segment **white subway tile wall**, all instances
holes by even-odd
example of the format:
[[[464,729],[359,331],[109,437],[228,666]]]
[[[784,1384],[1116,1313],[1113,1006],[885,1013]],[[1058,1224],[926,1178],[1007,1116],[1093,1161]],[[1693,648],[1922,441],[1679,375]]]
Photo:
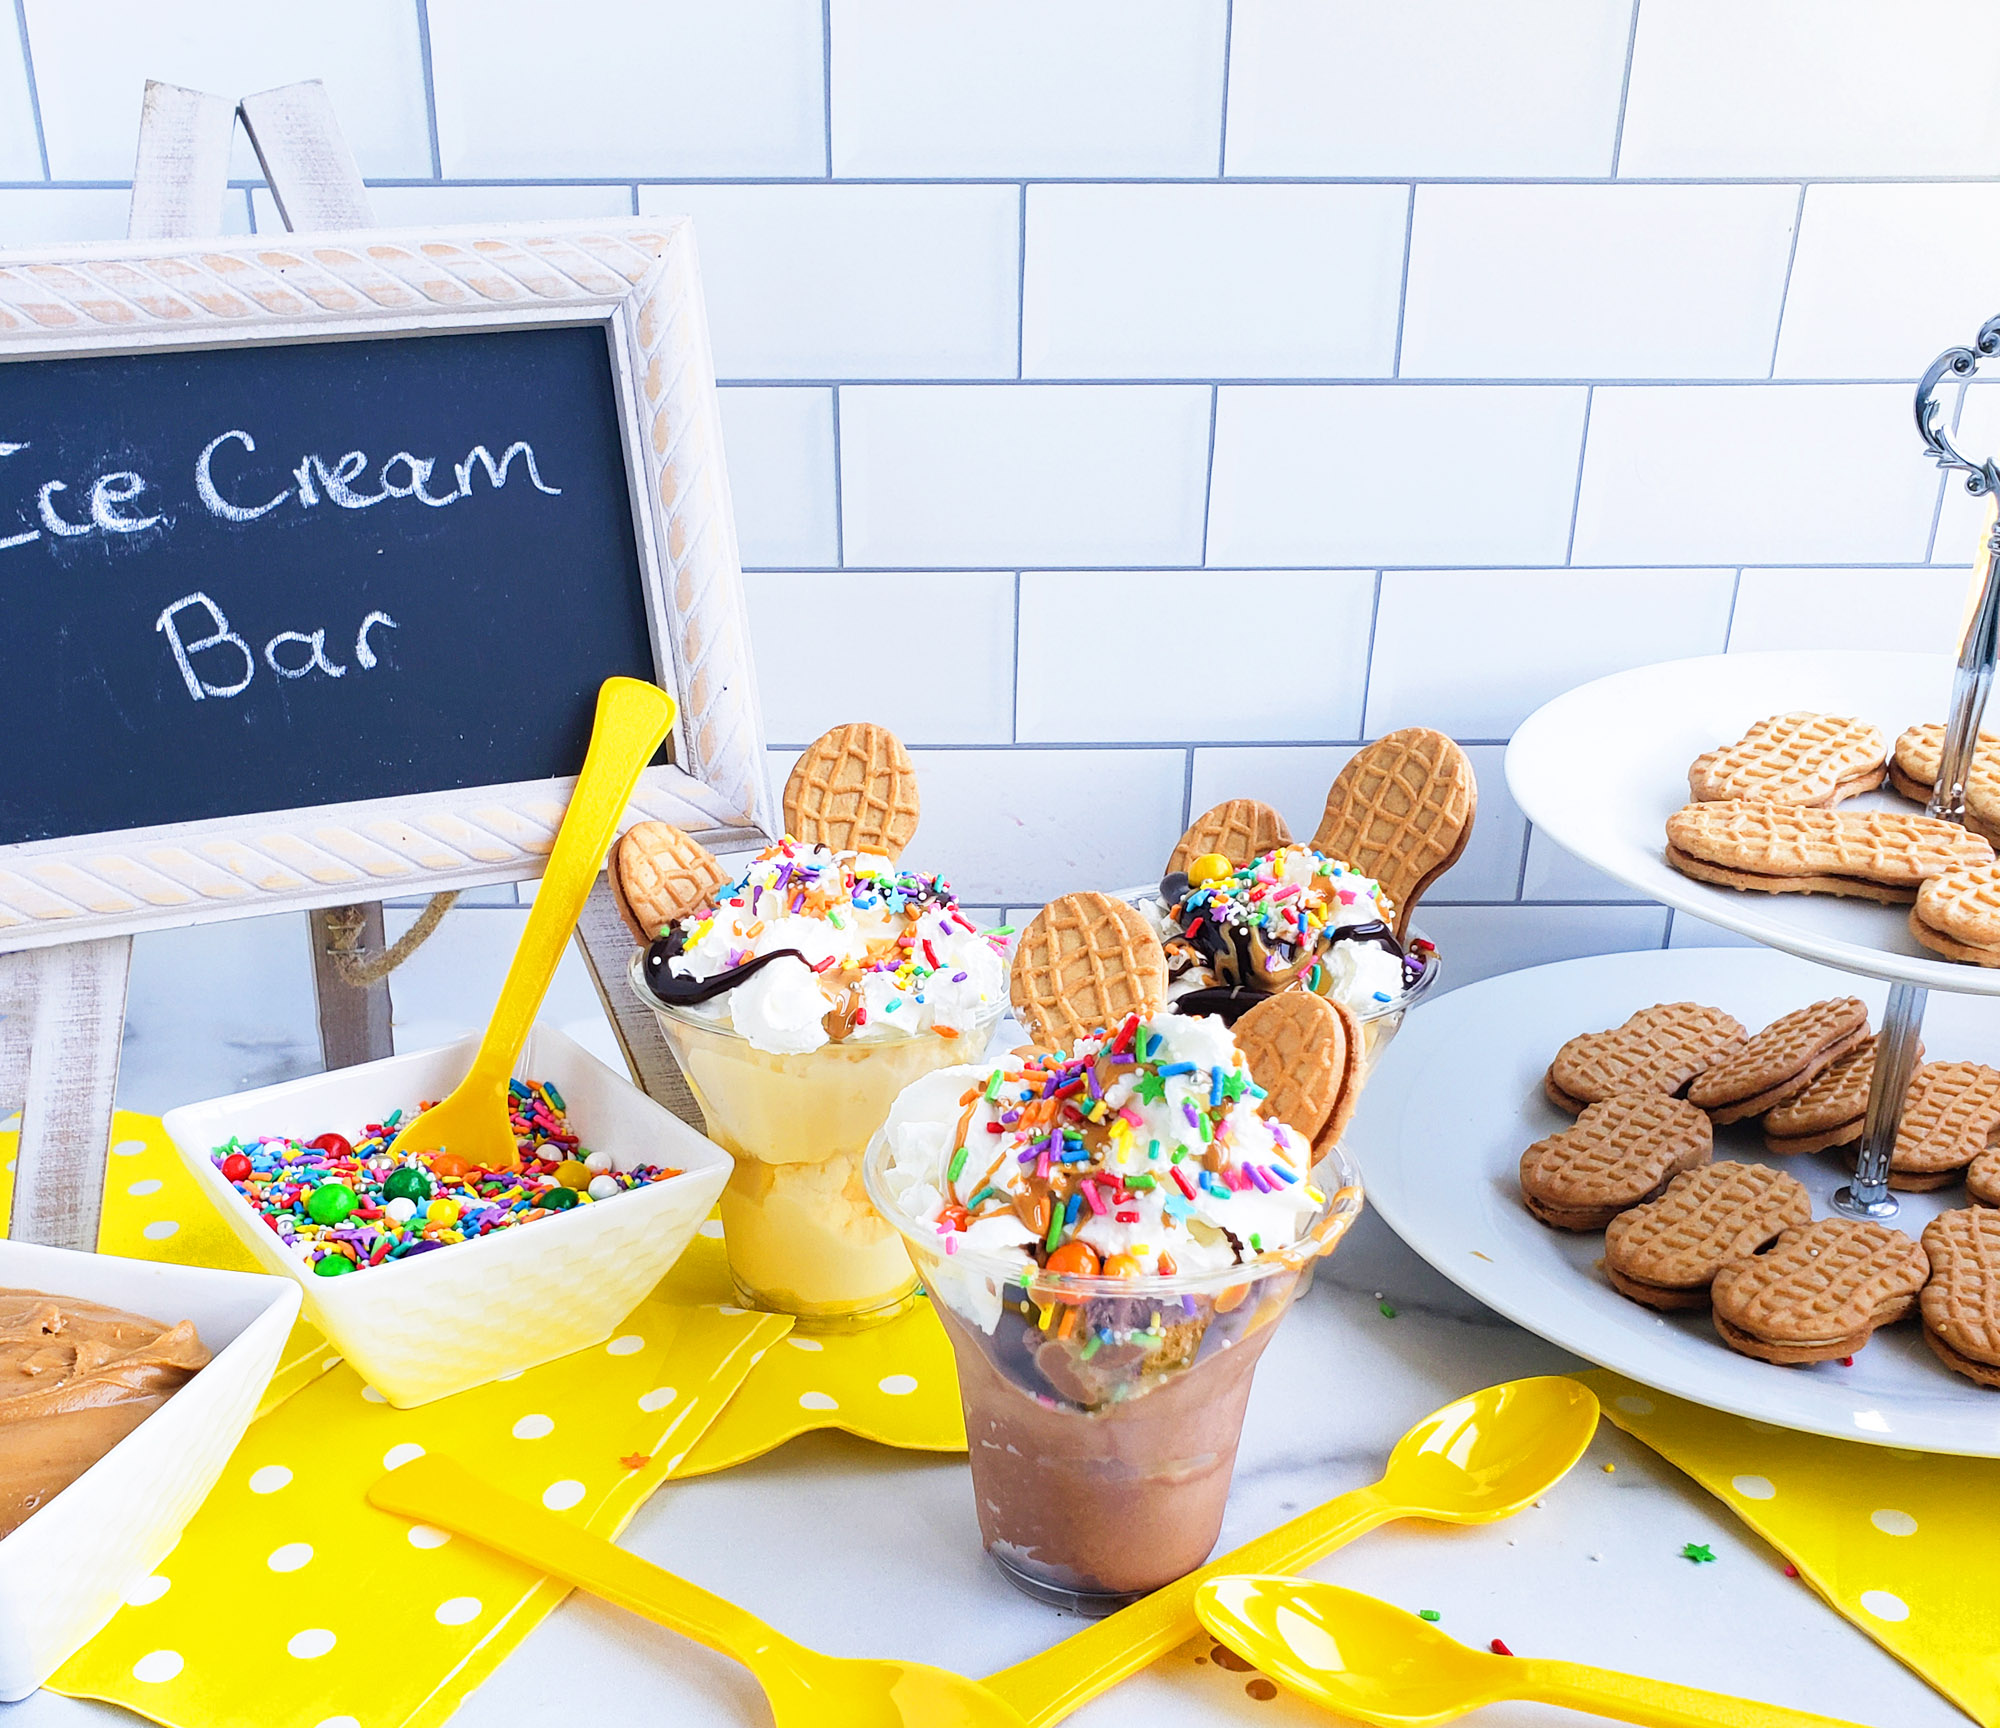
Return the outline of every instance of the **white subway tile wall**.
[[[149,75],[234,96],[307,76],[325,79],[386,224],[690,213],[702,257],[773,773],[830,723],[869,716],[896,727],[919,758],[926,814],[913,855],[993,913],[1153,876],[1190,814],[1229,794],[1264,796],[1309,835],[1332,777],[1363,740],[1404,724],[1434,724],[1466,741],[1482,783],[1476,838],[1422,914],[1456,981],[1576,953],[1723,938],[1629,895],[1532,833],[1504,786],[1504,740],[1534,706],[1582,680],[1675,655],[1810,648],[1949,648],[1986,507],[1926,464],[1910,423],[1911,381],[2000,307],[2000,48],[1983,0],[1437,0],[1409,7],[1364,0],[620,0],[354,0],[339,16],[293,3],[17,0],[15,30],[0,29],[0,243],[109,238],[123,232],[141,89]],[[1946,401],[1964,448],[2000,447],[2000,383]],[[282,224],[240,142],[225,223],[270,233]]]

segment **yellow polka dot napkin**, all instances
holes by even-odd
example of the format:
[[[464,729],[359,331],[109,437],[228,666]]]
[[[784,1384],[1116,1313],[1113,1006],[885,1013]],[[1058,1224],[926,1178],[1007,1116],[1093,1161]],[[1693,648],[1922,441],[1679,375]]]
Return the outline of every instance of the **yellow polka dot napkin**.
[[[756,1458],[804,1432],[832,1427],[876,1443],[907,1450],[964,1452],[967,1444],[951,1346],[927,1299],[914,1308],[891,1322],[857,1333],[807,1337],[794,1332],[768,1355],[673,1472],[677,1479],[711,1473]],[[685,1303],[730,1303],[733,1299],[719,1222],[711,1219],[655,1293],[656,1299]]]
[[[178,1728],[412,1728],[440,1723],[562,1598],[566,1589],[475,1544],[368,1507],[364,1490],[383,1471],[429,1451],[452,1454],[500,1485],[613,1537],[739,1387],[757,1359],[790,1328],[782,1317],[646,1302],[607,1344],[411,1411],[394,1411],[342,1363],[253,1424],[217,1486],[157,1575],[135,1590],[108,1628],[54,1676],[52,1690],[111,1701]],[[380,1659],[386,1627],[394,1627],[394,1661]]]
[[[1821,1597],[1986,1728],[2000,1728],[2000,1615],[1993,1606],[2000,1586],[2000,1461],[1925,1454],[1788,1431],[1684,1402],[1601,1370],[1575,1376],[1597,1392],[1607,1418],[1698,1481],[1781,1552]]]

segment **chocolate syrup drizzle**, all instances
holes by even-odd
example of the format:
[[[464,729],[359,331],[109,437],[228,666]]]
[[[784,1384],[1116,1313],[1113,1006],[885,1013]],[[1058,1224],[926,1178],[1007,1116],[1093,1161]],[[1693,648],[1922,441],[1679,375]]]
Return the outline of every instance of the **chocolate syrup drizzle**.
[[[805,954],[793,948],[780,949],[758,956],[706,978],[673,974],[669,962],[683,952],[686,934],[676,926],[671,926],[648,947],[644,970],[647,985],[657,999],[669,1007],[687,1007],[707,1002],[735,987],[773,961],[787,956],[805,962]]]

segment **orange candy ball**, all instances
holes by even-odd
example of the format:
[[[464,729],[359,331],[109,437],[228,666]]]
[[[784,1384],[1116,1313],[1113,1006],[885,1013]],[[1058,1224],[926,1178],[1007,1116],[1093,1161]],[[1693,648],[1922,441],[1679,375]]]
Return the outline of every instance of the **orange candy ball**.
[[[1143,1269],[1139,1259],[1131,1254],[1119,1253],[1111,1256],[1103,1262],[1102,1272],[1105,1277],[1132,1278],[1140,1275]]]
[[[453,1179],[464,1177],[470,1167],[464,1159],[448,1153],[442,1153],[435,1156],[430,1162],[430,1167],[436,1176],[447,1179]]]
[[[1073,1239],[1054,1250],[1045,1262],[1045,1268],[1048,1272],[1081,1276],[1097,1276],[1100,1270],[1099,1256],[1086,1242]]]

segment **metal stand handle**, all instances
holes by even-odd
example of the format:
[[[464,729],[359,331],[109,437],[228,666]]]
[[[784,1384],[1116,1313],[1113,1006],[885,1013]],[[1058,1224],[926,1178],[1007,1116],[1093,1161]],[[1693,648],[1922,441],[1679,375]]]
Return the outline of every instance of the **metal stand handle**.
[[[1833,1209],[1849,1217],[1880,1220],[1895,1216],[1899,1205],[1887,1187],[1891,1161],[1907,1089],[1914,1071],[1927,990],[1900,982],[1892,988],[1878,1041],[1863,1134],[1854,1179],[1834,1194]],[[2000,653],[2000,522],[1988,537],[1983,585],[1960,644],[1938,778],[1927,807],[1930,816],[1964,824],[1966,793],[1982,719]],[[1983,324],[1972,347],[1951,348],[1932,362],[1918,385],[1914,408],[1918,432],[1940,468],[1964,472],[1967,491],[1974,496],[2000,494],[2000,472],[1993,461],[1974,462],[1958,452],[1941,426],[1942,406],[1935,394],[1947,379],[1969,380],[1981,360],[2000,353],[2000,317]]]

